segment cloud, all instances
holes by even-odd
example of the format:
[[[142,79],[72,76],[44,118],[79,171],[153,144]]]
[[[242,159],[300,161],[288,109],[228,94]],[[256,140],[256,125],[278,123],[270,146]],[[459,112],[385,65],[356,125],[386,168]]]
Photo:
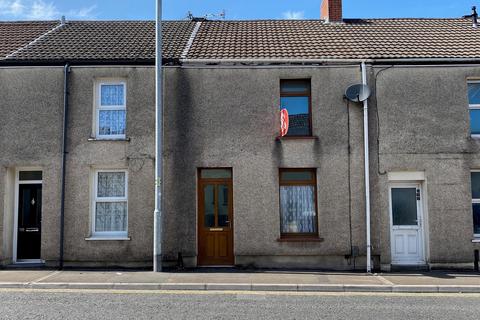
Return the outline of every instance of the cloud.
[[[67,17],[74,17],[80,19],[93,19],[96,17],[95,10],[97,9],[97,5],[91,5],[93,6],[81,8],[77,10],[71,10],[67,13]]]
[[[56,6],[52,3],[47,3],[41,0],[37,0],[32,3],[26,15],[28,19],[35,20],[49,20],[56,19],[60,16],[60,12],[57,10]]]
[[[0,0],[0,14],[3,15],[20,15],[24,11],[25,7],[22,3],[21,0],[7,1],[9,0]]]
[[[293,20],[297,20],[304,19],[304,11],[285,11],[287,12],[283,12],[282,15],[284,19]]]
[[[61,15],[65,15],[67,19],[94,19],[96,16],[95,11],[98,7],[94,5],[88,7],[84,7],[76,9],[72,9],[66,12],[61,12],[53,2],[47,2],[43,0],[0,0],[0,18],[8,20],[16,19],[21,20],[47,20],[60,19]]]

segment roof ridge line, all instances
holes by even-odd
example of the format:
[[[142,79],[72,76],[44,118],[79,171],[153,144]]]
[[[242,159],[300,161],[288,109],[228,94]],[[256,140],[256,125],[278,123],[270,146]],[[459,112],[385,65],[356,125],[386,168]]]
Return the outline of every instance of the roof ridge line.
[[[49,34],[57,30],[66,25],[66,23],[60,22],[59,23],[59,24],[46,32],[42,34],[27,44],[20,48],[5,56],[6,57],[2,60],[7,60],[28,47],[34,44]]]
[[[181,55],[180,54],[180,59],[186,59],[187,57],[194,40],[199,30],[202,23],[201,21],[197,21],[193,30],[189,38]]]

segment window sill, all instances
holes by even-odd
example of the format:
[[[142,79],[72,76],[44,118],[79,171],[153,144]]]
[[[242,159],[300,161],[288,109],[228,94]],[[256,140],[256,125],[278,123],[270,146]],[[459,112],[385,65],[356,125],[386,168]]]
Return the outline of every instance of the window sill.
[[[480,238],[474,238],[473,240],[472,238],[472,243],[480,243]]]
[[[111,141],[116,142],[128,142],[130,141],[130,137],[122,138],[109,139],[107,138],[94,138],[90,137],[89,139],[88,137],[88,141],[102,141],[107,142]]]
[[[323,238],[317,237],[301,236],[303,237],[282,237],[277,239],[277,242],[323,242],[324,240]]]
[[[319,140],[319,137],[317,136],[286,136],[282,137],[278,136],[280,137],[276,137],[276,141],[289,140]]]
[[[91,236],[93,237],[88,237],[84,239],[87,241],[130,241],[131,239],[130,237],[126,237],[118,236],[120,237],[111,236],[107,237],[97,236]]]

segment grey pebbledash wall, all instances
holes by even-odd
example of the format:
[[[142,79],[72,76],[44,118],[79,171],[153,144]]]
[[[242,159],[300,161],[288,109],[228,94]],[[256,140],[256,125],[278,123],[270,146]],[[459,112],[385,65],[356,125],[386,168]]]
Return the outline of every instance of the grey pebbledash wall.
[[[233,167],[234,245],[236,264],[263,267],[288,267],[352,269],[352,261],[344,257],[351,252],[350,245],[359,246],[361,255],[365,256],[365,219],[363,151],[363,117],[361,106],[346,102],[343,98],[345,87],[361,81],[359,65],[320,67],[165,67],[165,135],[164,248],[165,260],[174,263],[178,253],[182,253],[187,267],[196,265],[197,239],[197,167]],[[66,188],[65,227],[65,262],[67,266],[152,266],[154,188],[154,67],[99,67],[72,67],[70,79],[70,106]],[[375,92],[370,101],[370,129],[372,197],[372,243],[376,266],[390,264],[390,235],[388,203],[388,177],[384,172],[401,171],[424,171],[428,212],[427,239],[430,265],[473,265],[473,250],[479,247],[471,242],[473,235],[470,186],[470,169],[480,168],[479,143],[470,138],[466,78],[480,76],[480,68],[472,66],[396,67],[379,72]],[[42,258],[50,265],[58,264],[59,236],[61,137],[63,103],[63,69],[54,67],[0,68],[0,232],[0,262],[9,265],[12,256],[15,168],[35,166],[44,169],[42,239]],[[280,232],[278,168],[317,167],[319,234],[323,242],[277,242]],[[124,168],[129,170],[128,225],[129,241],[89,241],[91,217],[92,173],[95,168]],[[311,78],[314,139],[277,141],[280,79]],[[127,141],[92,141],[95,80],[103,78],[121,78],[127,81]],[[375,76],[383,67],[369,67],[369,84],[375,90]],[[377,149],[377,109],[380,126],[379,145]],[[360,258],[356,267],[364,265],[364,258]]]
[[[380,246],[376,251],[381,254],[383,263],[390,264],[390,249],[388,203],[388,180],[386,175],[378,175],[377,170],[381,172],[402,171],[424,171],[428,205],[427,220],[427,244],[429,248],[429,262],[431,266],[448,266],[471,267],[474,255],[474,249],[480,249],[479,243],[472,243],[473,235],[473,225],[470,182],[470,170],[480,168],[480,141],[470,138],[470,128],[467,93],[467,79],[480,77],[480,66],[464,66],[396,67],[380,72],[377,82],[377,103],[380,128],[379,142],[380,164],[377,168],[376,146],[375,111],[370,114],[372,132],[371,141],[374,147],[371,155],[372,161],[371,165],[374,182],[372,192],[375,217],[373,224],[375,237]],[[377,74],[382,68],[373,69]]]
[[[348,148],[347,107],[343,98],[344,88],[361,80],[357,66],[349,67],[309,68],[174,68],[167,70],[165,129],[166,148],[165,153],[165,235],[165,253],[173,259],[179,251],[194,264],[196,252],[196,170],[200,167],[233,167],[234,249],[237,264],[244,265],[288,267],[325,267],[348,268],[344,255],[350,254],[349,207],[348,194],[349,184],[348,171],[349,161]],[[280,231],[278,169],[287,168],[317,168],[319,224],[319,235],[324,242],[278,242]],[[311,78],[313,115],[313,134],[317,139],[277,141],[279,126],[278,114],[280,79]],[[354,235],[356,244],[363,238],[363,198],[355,197],[352,202],[352,214],[355,226]],[[363,193],[362,166],[354,165],[351,185],[355,196]],[[352,134],[352,163],[361,164],[362,135]],[[361,130],[361,112],[352,108],[351,122],[356,131]]]
[[[58,260],[59,235],[60,185],[61,144],[63,93],[63,68],[0,68],[0,211],[0,229],[2,233],[0,240],[0,263],[6,264],[11,262],[13,249],[13,225],[15,182],[15,167],[43,167],[43,215],[42,224],[43,228],[41,240],[42,256],[45,260]]]

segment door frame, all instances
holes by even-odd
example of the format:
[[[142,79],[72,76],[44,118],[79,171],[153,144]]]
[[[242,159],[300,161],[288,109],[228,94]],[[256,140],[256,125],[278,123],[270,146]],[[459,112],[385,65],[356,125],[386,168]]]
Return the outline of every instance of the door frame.
[[[210,179],[206,178],[202,179],[201,176],[201,171],[211,169],[219,169],[230,170],[231,174],[231,178],[227,180],[229,180],[231,199],[230,209],[231,211],[231,221],[232,245],[233,265],[222,265],[219,267],[225,267],[234,266],[236,261],[235,250],[235,219],[233,198],[233,185],[234,187],[233,178],[233,167],[197,167],[197,177],[196,204],[196,222],[197,226],[196,231],[196,249],[197,253],[196,260],[196,267],[218,267],[215,265],[199,265],[200,243],[200,235],[201,231],[200,218],[200,190],[203,184],[210,181],[214,183],[225,183],[226,179],[216,179],[212,178]]]
[[[38,167],[19,167],[21,168],[16,168],[15,173],[14,208],[14,219],[13,240],[13,244],[12,261],[14,264],[31,263],[41,263],[45,262],[41,259],[35,259],[17,260],[18,234],[18,226],[19,204],[18,205],[19,197],[19,186],[22,184],[38,184],[42,185],[42,192],[43,190],[43,172],[42,168]],[[42,171],[42,180],[27,180],[19,181],[19,173],[22,171]],[[42,196],[43,198],[43,191]]]
[[[428,251],[426,230],[427,220],[426,210],[425,193],[425,189],[423,181],[403,181],[401,182],[389,182],[388,190],[389,212],[389,222],[390,244],[390,260],[392,265],[406,265],[404,266],[426,265],[427,261]],[[421,253],[421,260],[409,263],[400,263],[394,260],[394,254],[393,223],[392,200],[392,188],[416,188],[420,190],[420,199],[417,203],[417,219],[420,221],[419,238]]]

